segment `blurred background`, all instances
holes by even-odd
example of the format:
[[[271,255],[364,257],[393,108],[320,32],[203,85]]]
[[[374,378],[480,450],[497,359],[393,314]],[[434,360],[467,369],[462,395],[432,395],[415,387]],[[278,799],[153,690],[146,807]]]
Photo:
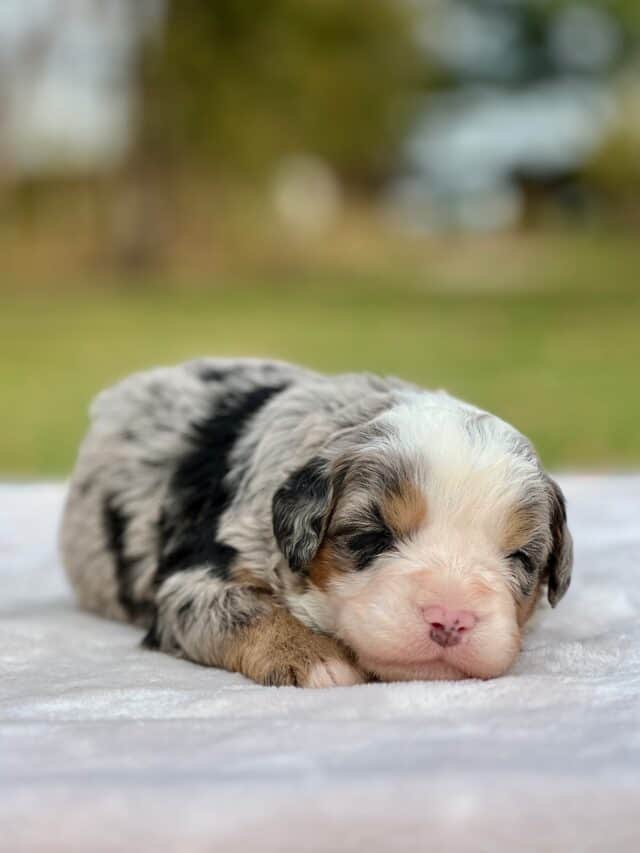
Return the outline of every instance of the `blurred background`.
[[[135,369],[205,354],[267,355],[298,361],[325,371],[370,370],[445,388],[499,414],[531,436],[550,467],[591,469],[638,467],[640,453],[640,2],[633,0],[214,0],[1,0],[0,19],[0,474],[13,477],[58,476],[69,472],[91,398],[102,386]]]

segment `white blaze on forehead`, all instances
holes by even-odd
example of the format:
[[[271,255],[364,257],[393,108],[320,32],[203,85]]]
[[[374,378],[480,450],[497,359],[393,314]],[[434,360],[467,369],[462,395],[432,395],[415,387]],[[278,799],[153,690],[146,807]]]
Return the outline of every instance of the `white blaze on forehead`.
[[[388,436],[377,441],[387,444],[388,452],[400,456],[418,485],[427,497],[429,525],[477,525],[497,531],[503,528],[518,501],[544,500],[544,486],[536,460],[524,437],[508,424],[494,416],[456,400],[445,393],[406,394],[406,400],[381,416],[380,421],[387,428]]]

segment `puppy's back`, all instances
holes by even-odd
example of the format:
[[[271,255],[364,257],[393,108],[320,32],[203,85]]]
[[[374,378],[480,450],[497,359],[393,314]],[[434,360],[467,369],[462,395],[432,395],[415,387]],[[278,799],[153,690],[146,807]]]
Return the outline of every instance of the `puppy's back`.
[[[149,625],[153,611],[153,579],[158,560],[160,527],[164,502],[173,472],[191,448],[191,440],[200,423],[213,416],[224,400],[269,386],[290,384],[308,372],[283,363],[251,360],[200,359],[174,367],[155,369],[131,375],[97,395],[90,408],[90,427],[80,449],[71,479],[60,531],[60,549],[66,571],[81,606],[112,618]]]

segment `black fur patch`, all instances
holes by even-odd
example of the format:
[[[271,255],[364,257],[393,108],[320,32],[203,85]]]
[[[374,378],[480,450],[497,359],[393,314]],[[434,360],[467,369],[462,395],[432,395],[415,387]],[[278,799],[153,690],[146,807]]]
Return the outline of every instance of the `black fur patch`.
[[[565,499],[557,484],[549,477],[549,483],[551,490],[551,531],[553,539],[553,546],[544,573],[548,580],[548,597],[553,608],[565,594],[570,585],[573,556],[572,538],[567,528],[567,519]]]
[[[272,515],[274,535],[282,552],[293,571],[302,571],[315,555],[321,543],[331,506],[333,491],[333,486],[326,472],[327,466],[326,460],[320,457],[314,457],[303,467],[293,472],[276,492],[272,502]]]
[[[160,522],[159,560],[155,578],[156,586],[173,573],[206,565],[216,577],[227,578],[229,565],[237,554],[235,549],[216,538],[220,518],[229,505],[234,496],[228,484],[229,456],[236,442],[251,420],[268,401],[288,386],[281,383],[256,388],[248,392],[232,394],[217,404],[210,417],[191,426],[191,450],[182,458],[171,479]]]
[[[156,650],[160,648],[160,643],[157,631],[157,614],[154,614],[152,622],[146,634],[141,642],[142,647],[151,650]]]
[[[218,368],[209,366],[203,366],[198,368],[198,377],[204,382],[221,382],[228,378],[229,373],[229,369]]]
[[[142,602],[135,599],[133,591],[134,574],[138,559],[126,554],[126,535],[129,519],[126,513],[116,505],[113,496],[107,496],[104,501],[102,509],[103,523],[108,547],[113,556],[118,586],[118,601],[131,617],[150,616],[154,611],[153,605],[149,602]]]

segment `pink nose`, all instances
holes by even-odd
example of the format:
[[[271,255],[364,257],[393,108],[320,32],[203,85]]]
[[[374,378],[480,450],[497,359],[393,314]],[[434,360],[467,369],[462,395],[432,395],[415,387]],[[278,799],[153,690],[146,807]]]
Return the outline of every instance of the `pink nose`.
[[[477,620],[475,615],[471,611],[461,610],[450,610],[443,606],[435,605],[427,607],[423,611],[425,620],[430,628],[429,635],[432,640],[442,647],[447,647],[457,645],[465,634],[472,630]]]

